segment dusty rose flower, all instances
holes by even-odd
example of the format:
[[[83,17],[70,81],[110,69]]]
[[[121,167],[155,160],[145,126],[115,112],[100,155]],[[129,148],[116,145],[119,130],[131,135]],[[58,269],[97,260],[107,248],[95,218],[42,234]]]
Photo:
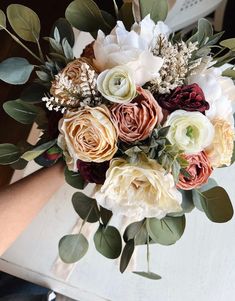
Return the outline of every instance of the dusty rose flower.
[[[158,95],[156,98],[161,107],[171,112],[176,111],[174,110],[182,109],[186,111],[198,111],[202,113],[209,109],[209,104],[205,99],[204,93],[203,92],[201,88],[196,84],[191,84],[193,85],[187,85],[178,87],[172,91],[171,92],[170,94]]]
[[[80,173],[84,180],[89,183],[103,184],[105,180],[105,174],[109,167],[109,163],[110,162],[106,161],[102,163],[86,162],[79,160],[77,162],[77,166]]]
[[[67,112],[61,120],[60,119],[59,126],[60,134],[58,138],[58,146],[62,149],[69,169],[77,172],[77,159],[87,162],[93,162],[100,163],[112,159],[117,150],[117,132],[110,118],[110,113],[106,106],[92,108],[88,107],[74,112]]]
[[[138,95],[131,103],[114,105],[111,109],[112,119],[116,126],[118,131],[118,135],[121,140],[127,143],[131,143],[142,140],[146,139],[151,133],[155,126],[161,122],[163,118],[162,110],[150,92],[139,87],[137,89]]]
[[[177,184],[177,187],[184,190],[190,190],[199,187],[207,182],[211,174],[213,169],[212,168],[209,160],[207,156],[204,152],[201,152],[195,155],[185,155],[185,159],[188,161],[189,165],[186,169],[186,172],[190,175],[190,179],[181,173],[179,177],[179,180]]]

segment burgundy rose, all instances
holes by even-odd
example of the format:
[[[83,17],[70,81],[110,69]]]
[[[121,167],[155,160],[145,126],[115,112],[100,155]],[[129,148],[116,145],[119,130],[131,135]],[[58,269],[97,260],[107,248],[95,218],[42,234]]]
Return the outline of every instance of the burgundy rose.
[[[186,111],[198,111],[202,113],[209,109],[209,104],[205,99],[205,97],[202,89],[195,83],[191,85],[180,86],[175,89],[169,94],[159,95],[155,97],[162,108],[172,112],[179,109],[182,109]]]
[[[85,162],[80,160],[77,161],[77,166],[80,173],[86,182],[99,184],[103,184],[105,180],[105,174],[109,167],[109,161],[106,161],[102,163],[89,162]]]

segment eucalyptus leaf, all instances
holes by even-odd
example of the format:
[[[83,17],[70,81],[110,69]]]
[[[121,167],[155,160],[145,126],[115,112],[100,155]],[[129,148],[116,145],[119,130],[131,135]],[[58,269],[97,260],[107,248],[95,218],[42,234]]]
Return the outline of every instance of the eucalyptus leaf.
[[[93,223],[98,221],[99,219],[99,213],[96,201],[95,199],[91,198],[80,192],[75,192],[77,193],[74,193],[72,198],[72,202],[74,209],[80,217],[88,222]]]
[[[105,226],[107,225],[112,217],[113,214],[112,211],[109,210],[100,206],[100,214],[102,222]]]
[[[32,83],[31,85],[25,88],[21,94],[20,99],[25,102],[34,103],[36,103],[41,102],[43,97],[44,97],[47,92],[48,94],[48,89],[44,86],[36,83]]]
[[[31,161],[33,160],[42,154],[47,150],[51,148],[56,143],[56,139],[49,141],[41,144],[37,144],[34,148],[24,153],[21,157],[23,159],[27,161]],[[40,143],[40,141],[38,142]]]
[[[168,214],[168,216],[172,216],[174,217],[181,216],[192,211],[195,207],[193,200],[193,195],[192,190],[178,190],[181,192],[182,196],[182,204],[181,202],[182,211],[180,212],[172,213]]]
[[[67,235],[62,238],[59,243],[59,255],[62,260],[66,263],[74,263],[80,260],[86,253],[88,249],[89,245],[87,240],[84,236],[83,234],[74,234],[72,235]]]
[[[132,3],[124,3],[121,7],[119,11],[119,17],[123,22],[127,30],[130,30],[132,26],[134,23],[134,18],[132,8]]]
[[[104,227],[103,225],[100,225],[94,236],[94,240],[95,246],[98,252],[102,254],[104,256],[110,259],[114,259],[118,258],[121,253],[122,247],[122,242],[121,237],[119,232],[115,227],[111,226]]]
[[[134,251],[135,245],[134,239],[130,239],[126,244],[123,250],[120,261],[120,272],[123,273],[126,269],[130,261]]]
[[[109,13],[103,10],[100,10],[103,18],[107,24],[109,24],[111,28],[114,28],[116,24],[116,21],[113,16]]]
[[[9,22],[13,29],[20,37],[26,41],[32,42],[36,42],[39,40],[40,30],[41,28],[40,21],[36,13],[31,9],[23,5],[19,4],[12,4],[8,6],[7,10],[7,14]]]
[[[4,143],[6,144],[0,144],[0,164],[3,165],[9,165],[14,163],[17,162],[20,157],[20,152],[18,147],[12,144]]]
[[[62,42],[63,51],[66,58],[71,61],[72,60],[74,59],[73,49],[71,47],[66,38],[64,38]]]
[[[229,68],[225,70],[224,70],[222,74],[222,76],[231,77],[229,78],[235,79],[235,70],[230,68]]]
[[[132,223],[126,227],[125,231],[123,235],[124,241],[127,242],[132,239],[134,239],[135,243],[135,245],[142,245],[146,244],[147,240],[148,233],[147,232],[145,222],[145,218],[144,220],[137,222]]]
[[[213,34],[213,29],[212,25],[207,19],[203,18],[200,18],[198,22],[198,39],[199,45],[201,44],[204,39],[212,36]]]
[[[10,165],[12,169],[13,168],[15,170],[23,170],[27,165],[28,163],[29,162],[23,159],[19,158],[20,159]]]
[[[37,116],[37,111],[38,113],[37,107],[32,104],[26,103],[19,99],[18,100],[8,101],[3,104],[3,107],[6,113],[14,119],[19,122],[23,124],[32,124],[35,120]]]
[[[15,85],[25,84],[28,80],[34,68],[34,66],[29,63],[25,58],[16,57],[12,57],[7,59],[0,63],[0,79],[7,83]]]
[[[36,71],[36,74],[41,81],[44,82],[48,82],[52,80],[52,76],[47,73],[43,71]]]
[[[0,11],[0,30],[1,30],[5,28],[6,28],[6,17],[5,13],[1,10]]]
[[[160,220],[156,218],[149,218],[147,219],[147,223],[146,225],[148,233],[150,237],[154,242],[164,245],[169,245],[173,244],[178,240],[180,239],[184,232],[186,220],[185,222],[185,215],[178,217],[172,217],[168,216]]]
[[[71,24],[64,18],[59,18],[55,23],[52,29],[52,32],[51,36],[54,37],[56,36],[54,35],[56,27],[59,33],[60,42],[62,42],[62,41],[65,37],[72,48],[74,45],[75,39],[73,30]]]
[[[229,38],[231,39],[227,39],[220,42],[220,45],[229,49],[234,50],[235,50],[235,38]]]
[[[75,0],[70,3],[66,10],[65,14],[66,18],[70,23],[73,26],[78,29],[82,31],[91,32],[97,32],[99,28],[103,30],[103,31],[107,32],[107,28],[111,30],[111,28],[106,22],[103,17],[99,8],[94,1],[90,0]]]
[[[201,204],[204,211],[208,218],[212,221],[218,223],[224,223],[230,220],[233,216],[233,209],[232,204],[229,197],[227,193],[222,187],[216,186],[206,191],[202,192],[203,197],[201,199]]]
[[[67,166],[66,166],[64,171],[65,177],[66,182],[71,186],[78,189],[84,189],[86,185],[85,181],[84,180],[79,172],[74,172],[69,170]]]
[[[161,278],[162,277],[152,272],[137,271],[133,271],[133,273],[146,278],[153,280],[160,280]]]
[[[168,12],[168,4],[167,0],[139,0],[140,4],[141,15],[142,19],[149,14],[151,18],[155,23],[159,21],[163,21],[166,19]]]

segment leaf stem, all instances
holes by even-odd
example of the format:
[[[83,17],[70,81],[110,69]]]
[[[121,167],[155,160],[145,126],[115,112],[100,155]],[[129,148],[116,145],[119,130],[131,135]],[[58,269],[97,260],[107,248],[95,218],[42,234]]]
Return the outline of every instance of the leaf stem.
[[[79,233],[77,234],[80,234],[83,228],[86,223],[88,218],[89,218],[89,216],[91,213],[94,207],[94,205],[92,206],[91,207],[86,217],[83,221],[79,230]]]
[[[44,61],[42,59],[35,54],[26,46],[13,34],[8,30],[7,29],[7,28],[1,26],[12,38],[15,41],[21,46],[28,52],[36,59],[42,63],[43,65]]]

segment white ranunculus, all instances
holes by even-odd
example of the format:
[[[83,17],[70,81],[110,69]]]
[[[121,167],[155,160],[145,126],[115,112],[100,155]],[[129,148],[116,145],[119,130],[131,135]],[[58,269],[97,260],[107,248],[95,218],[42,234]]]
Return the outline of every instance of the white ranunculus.
[[[134,75],[134,79],[137,85],[141,86],[154,78],[158,77],[160,68],[161,68],[163,63],[163,59],[152,54],[150,47],[149,37],[144,38],[144,37],[133,30],[129,31],[126,30],[122,22],[118,21],[116,26],[113,30],[110,35],[105,36],[105,34],[101,31],[98,32],[97,38],[94,44],[94,50],[95,58],[94,62],[97,68],[100,72],[121,65],[126,65],[131,70]]]
[[[170,128],[167,137],[172,144],[176,145],[179,149],[184,151],[187,154],[194,154],[198,153],[204,149],[211,144],[214,136],[214,128],[212,124],[206,116],[199,112],[189,112],[182,110],[177,110],[168,116],[165,126],[170,126]]]
[[[210,109],[206,111],[206,116],[211,120],[218,118],[222,118],[228,120],[233,125],[233,113],[232,102],[235,101],[235,87],[233,82],[230,78],[222,76],[222,69],[218,68],[211,67],[211,68],[205,70],[199,73],[191,75],[188,79],[188,84],[196,83],[200,86],[204,93],[206,99],[210,105]]]
[[[174,212],[180,212],[182,209],[180,205],[182,201],[182,194],[176,189],[172,175],[168,173],[154,160],[143,157],[138,162],[132,163],[128,162],[123,158],[116,158],[111,161],[111,165],[106,174],[106,178],[105,182],[100,189],[95,195],[97,202],[102,206],[110,210],[115,214],[125,215],[135,221],[148,217],[155,217],[159,219],[163,218],[166,214]]]
[[[97,87],[100,93],[107,99],[112,102],[119,103],[127,103],[131,101],[137,94],[136,89],[136,85],[132,74],[129,69],[125,66],[118,66],[111,69],[103,71],[97,78]]]

